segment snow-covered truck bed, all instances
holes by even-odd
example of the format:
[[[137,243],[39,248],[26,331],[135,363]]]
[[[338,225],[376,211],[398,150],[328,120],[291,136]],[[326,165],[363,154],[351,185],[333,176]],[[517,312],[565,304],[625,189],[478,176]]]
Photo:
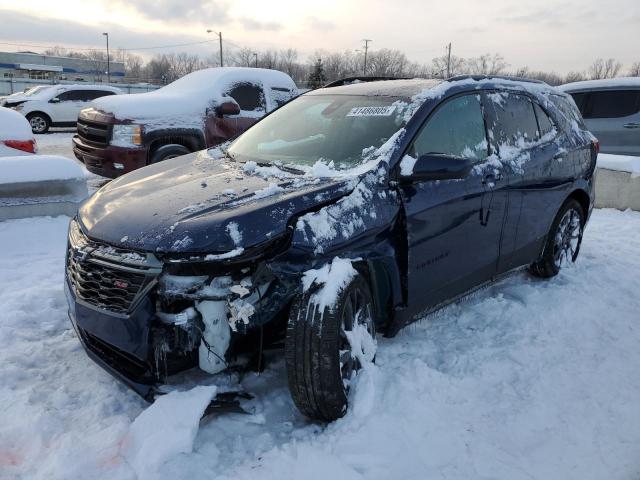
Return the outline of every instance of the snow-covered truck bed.
[[[261,375],[185,378],[184,388],[207,383],[222,391],[239,385],[260,395],[244,404],[253,415],[228,414],[202,422],[196,435],[193,408],[204,405],[216,389],[191,391],[164,403],[172,408],[161,423],[163,411],[153,411],[133,422],[149,405],[94,364],[84,353],[67,319],[63,285],[67,217],[14,220],[0,224],[0,478],[101,479],[165,478],[297,479],[302,478],[378,479],[399,478],[612,479],[635,478],[640,470],[640,328],[638,322],[640,307],[640,213],[596,209],[586,231],[580,261],[549,282],[541,282],[524,273],[513,276],[409,327],[396,338],[380,340],[375,367],[362,371],[348,415],[328,426],[308,421],[296,411],[288,393],[283,362],[273,364]],[[157,447],[146,451],[143,438],[155,438]]]

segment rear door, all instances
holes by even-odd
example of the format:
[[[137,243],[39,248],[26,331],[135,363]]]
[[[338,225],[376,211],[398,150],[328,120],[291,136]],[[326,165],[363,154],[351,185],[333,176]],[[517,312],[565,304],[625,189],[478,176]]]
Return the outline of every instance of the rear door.
[[[223,95],[233,98],[240,107],[240,114],[236,115],[229,115],[222,117],[218,116],[214,109],[210,110],[207,116],[206,123],[206,137],[208,146],[213,146],[223,142],[241,133],[252,125],[259,119],[266,114],[266,97],[262,85],[251,82],[239,82],[232,85],[227,89],[223,91]]]
[[[549,227],[550,220],[555,214],[563,196],[575,173],[569,150],[563,147],[558,138],[562,131],[539,103],[524,93],[497,92],[489,96],[491,117],[489,127],[491,137],[495,140],[500,160],[508,170],[508,210],[502,239],[499,272],[503,273],[519,266],[529,264],[536,258]]]
[[[489,151],[481,98],[480,94],[466,94],[444,101],[430,116],[421,130],[416,136],[407,154],[415,158],[428,153],[439,153],[473,160],[476,165],[467,177],[460,180],[418,181],[400,186],[406,217],[408,236],[408,307],[414,314],[452,298],[492,278],[496,271],[506,200],[501,168],[488,161]]]
[[[627,155],[640,155],[640,89],[622,89],[618,90],[608,90],[592,91],[587,94],[571,94],[581,102],[581,111],[589,130],[598,138],[602,152]]]

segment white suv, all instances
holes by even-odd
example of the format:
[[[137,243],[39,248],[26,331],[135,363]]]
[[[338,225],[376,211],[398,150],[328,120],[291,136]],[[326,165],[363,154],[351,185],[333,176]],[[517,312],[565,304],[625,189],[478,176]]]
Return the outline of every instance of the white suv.
[[[33,133],[41,134],[47,132],[51,126],[60,127],[75,126],[79,112],[84,108],[88,107],[91,101],[104,96],[122,94],[121,90],[115,87],[96,85],[53,85],[39,91],[25,99],[24,97],[15,102],[7,102],[5,106],[19,112],[29,120]]]

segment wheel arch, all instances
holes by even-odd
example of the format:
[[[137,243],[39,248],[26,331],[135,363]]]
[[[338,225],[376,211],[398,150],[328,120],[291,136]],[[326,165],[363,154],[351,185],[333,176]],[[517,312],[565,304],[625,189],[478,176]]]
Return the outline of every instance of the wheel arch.
[[[25,116],[28,120],[32,117],[36,115],[40,115],[46,118],[50,124],[52,123],[52,119],[50,115],[47,113],[41,110],[35,110],[27,113]]]
[[[155,152],[161,147],[167,145],[180,145],[186,148],[191,152],[196,151],[205,147],[204,138],[195,132],[184,134],[167,133],[154,135],[149,144],[149,149],[148,158],[151,159]]]
[[[571,192],[563,204],[570,199],[575,199],[581,206],[586,217],[588,214],[591,203],[591,199],[588,193],[584,189],[578,188]]]

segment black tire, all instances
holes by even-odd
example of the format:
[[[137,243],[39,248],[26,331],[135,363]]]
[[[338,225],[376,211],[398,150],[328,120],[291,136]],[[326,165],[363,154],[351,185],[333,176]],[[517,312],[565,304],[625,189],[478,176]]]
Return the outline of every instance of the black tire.
[[[577,200],[569,199],[563,204],[555,218],[548,234],[541,258],[533,264],[530,269],[531,273],[542,278],[549,278],[558,274],[564,263],[568,261],[575,262],[578,256],[581,244],[586,217],[583,208]]]
[[[346,413],[348,402],[349,381],[361,366],[360,362],[352,352],[344,331],[352,331],[345,320],[351,311],[360,311],[362,315],[352,315],[351,318],[359,318],[358,323],[366,328],[373,340],[375,340],[375,331],[372,296],[368,283],[362,275],[357,275],[339,294],[333,311],[327,307],[324,312],[320,312],[314,300],[314,292],[308,291],[298,296],[294,301],[290,310],[285,343],[285,355],[289,388],[294,402],[300,411],[307,416],[319,420],[331,421],[340,418]],[[355,302],[360,302],[359,309]]]
[[[45,114],[40,112],[34,112],[27,115],[27,119],[31,126],[33,134],[42,134],[47,133],[51,125],[51,121],[49,117]]]
[[[165,160],[177,157],[191,153],[190,150],[183,146],[178,144],[171,144],[167,145],[164,145],[156,149],[152,155],[149,163],[152,164]]]

